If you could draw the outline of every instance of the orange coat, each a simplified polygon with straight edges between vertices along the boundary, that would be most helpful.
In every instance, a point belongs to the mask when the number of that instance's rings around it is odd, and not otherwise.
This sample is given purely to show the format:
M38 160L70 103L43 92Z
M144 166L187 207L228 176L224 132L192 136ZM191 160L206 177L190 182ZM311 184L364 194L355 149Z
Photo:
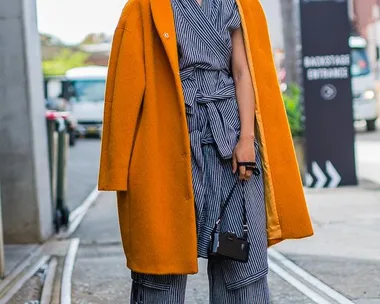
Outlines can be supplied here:
M197 241L194 199L192 186L190 145L186 121L184 98L180 81L175 28L170 0L129 0L124 9L115 32L110 60L106 90L99 182L99 189L117 191L120 228L128 267L136 272L156 274L191 274L197 272ZM256 99L256 111L257 133L263 160L267 217L268 246L286 239L307 237L313 234L304 195L289 128L273 61L265 17L258 0L239 0L238 4Z

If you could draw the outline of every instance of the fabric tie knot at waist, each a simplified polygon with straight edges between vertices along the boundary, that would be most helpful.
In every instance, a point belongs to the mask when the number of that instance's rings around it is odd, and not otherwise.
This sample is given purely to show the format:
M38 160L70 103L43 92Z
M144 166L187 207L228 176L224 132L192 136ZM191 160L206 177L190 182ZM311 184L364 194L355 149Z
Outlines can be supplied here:
M195 146L207 143L215 143L222 158L231 158L239 131L239 127L235 124L239 124L238 109L236 104L235 87L232 79L228 71L222 70L209 70L192 67L181 70L181 77L188 119L192 121L197 119L198 111L199 107L205 109L209 128L199 128L195 135L195 130L190 131L192 149L198 164L201 165L201 156L197 154L201 151L201 147ZM202 72L199 74L207 73L206 77L217 78L217 84L215 90L211 92L203 92L199 87L205 83L198 83L207 79L197 75L197 71Z

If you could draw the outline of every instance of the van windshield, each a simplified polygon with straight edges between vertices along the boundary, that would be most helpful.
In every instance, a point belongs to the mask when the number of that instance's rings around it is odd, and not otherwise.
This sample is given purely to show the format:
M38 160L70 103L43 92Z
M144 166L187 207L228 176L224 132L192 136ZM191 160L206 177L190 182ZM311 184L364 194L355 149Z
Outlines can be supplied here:
M351 55L352 59L351 70L352 77L364 76L370 74L370 70L368 57L365 49L361 48L355 48L351 50Z
M105 80L76 80L71 82L74 89L74 100L77 102L85 101L102 102L104 101L105 87Z

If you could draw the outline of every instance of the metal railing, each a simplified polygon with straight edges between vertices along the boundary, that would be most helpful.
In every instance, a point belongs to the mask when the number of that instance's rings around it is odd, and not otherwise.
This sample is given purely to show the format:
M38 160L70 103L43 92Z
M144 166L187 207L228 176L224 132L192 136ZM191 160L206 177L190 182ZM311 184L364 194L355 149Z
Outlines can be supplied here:
M48 144L49 158L50 184L52 196L51 198L53 203L53 214L55 230L57 234L61 227L67 227L69 222L69 210L66 204L67 180L67 159L69 144L69 138L67 122L61 115L59 112L48 112L46 116L47 122Z

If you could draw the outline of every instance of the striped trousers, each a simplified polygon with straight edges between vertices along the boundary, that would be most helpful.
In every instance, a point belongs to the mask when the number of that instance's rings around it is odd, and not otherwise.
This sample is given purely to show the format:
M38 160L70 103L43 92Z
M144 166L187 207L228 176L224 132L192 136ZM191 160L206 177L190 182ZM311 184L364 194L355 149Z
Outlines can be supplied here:
M187 275L149 275L132 272L132 279L133 279L130 304L181 304L185 303L185 294L187 279ZM222 264L215 261L208 260L209 304L270 304L269 293L266 275L251 284L235 289L228 289L224 281ZM207 303L206 300L202 303Z

